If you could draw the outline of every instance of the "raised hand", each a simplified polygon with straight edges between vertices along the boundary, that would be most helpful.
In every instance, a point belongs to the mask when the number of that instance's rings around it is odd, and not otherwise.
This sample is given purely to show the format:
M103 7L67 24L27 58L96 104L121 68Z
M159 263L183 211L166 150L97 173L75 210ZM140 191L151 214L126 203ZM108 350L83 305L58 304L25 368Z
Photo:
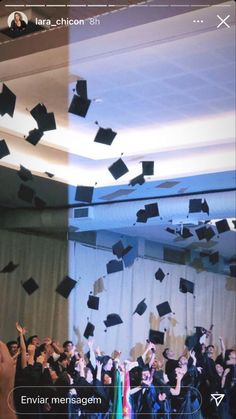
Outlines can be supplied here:
M19 334L24 334L22 335L26 334L27 330L17 322L16 323L16 330L17 330Z

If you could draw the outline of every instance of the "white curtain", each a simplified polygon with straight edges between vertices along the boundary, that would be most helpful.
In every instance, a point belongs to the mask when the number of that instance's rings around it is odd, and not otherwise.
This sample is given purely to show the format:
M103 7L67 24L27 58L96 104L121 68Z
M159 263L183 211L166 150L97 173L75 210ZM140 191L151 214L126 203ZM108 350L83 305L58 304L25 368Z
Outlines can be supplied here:
M236 320L234 315L236 302L235 279L208 272L197 273L193 268L145 259L137 258L133 266L121 272L106 275L106 263L114 257L110 251L95 249L70 242L69 263L71 276L80 281L70 300L70 336L76 343L85 348L86 340L83 335L88 320L95 326L94 339L96 344L106 353L110 354L115 350L121 350L125 358L134 358L141 353L150 329L163 331L166 327L165 345L158 348L160 352L167 346L171 346L175 351L177 356L182 353L186 336L194 331L194 326L201 326L207 328L214 324L213 333L208 343L213 343L219 351L219 336L223 337L228 348L233 346L236 341ZM105 290L99 294L100 300L99 311L88 309L87 304L88 296L93 290L94 281L104 275ZM179 291L179 282L181 276L195 283L195 295L189 294L184 294ZM122 317L123 324L105 329L104 321L109 313L117 313ZM173 313L161 319L157 313L156 305L168 300ZM132 315L137 305L145 297L148 308L142 317L137 314ZM167 274L162 283L156 280L154 275L159 267Z
M0 308L1 312L0 321L0 339L7 341L16 338L15 322L20 321L28 330L28 335L38 334L42 338L48 336L61 341L67 338L68 326L68 302L62 297L55 292L55 288L67 273L67 243L60 240L0 230L0 271L11 261L19 265L15 271L11 273L0 273ZM26 293L21 284L32 276L38 284L40 288L30 296Z

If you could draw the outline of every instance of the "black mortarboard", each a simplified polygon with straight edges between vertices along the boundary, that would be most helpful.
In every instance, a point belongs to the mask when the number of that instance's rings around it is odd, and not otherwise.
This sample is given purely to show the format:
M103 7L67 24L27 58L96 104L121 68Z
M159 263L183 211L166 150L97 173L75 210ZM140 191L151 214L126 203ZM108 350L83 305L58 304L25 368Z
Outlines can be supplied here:
M37 196L35 196L34 199L34 204L36 208L41 209L45 208L46 206L46 202Z
M33 198L35 194L35 191L31 188L23 184L21 184L19 189L18 192L18 198L26 202L31 203L32 203Z
M67 276L64 277L64 278L57 287L56 290L56 292L66 299L68 298L72 290L75 286L77 282L69 277Z
M143 315L147 308L147 304L145 302L145 297L137 306L133 314L137 313L138 314L141 316Z
M142 174L145 175L150 176L154 174L154 161L143 161L141 162L142 164Z
M45 173L49 178L53 178L55 175L47 171Z
M234 229L236 229L236 220L232 220L233 226L234 224Z
M188 335L185 341L185 344L188 349L188 350L192 350L197 344L198 343L198 339L196 334L190 336L189 337Z
M231 265L229 266L230 270L230 276L232 277L236 277L236 265Z
M180 278L179 289L182 293L186 293L190 292L188 293L194 294L194 283L186 279L182 278Z
M36 129L31 130L25 140L35 146L36 145L37 145L40 140L41 139L43 135L43 131L40 129L34 128Z
M83 335L87 340L90 336L94 336L94 334L95 327L92 323L88 322Z
M107 315L107 319L104 322L106 327L109 327L117 325L123 323L122 319L121 318L118 314L114 313L110 313L112 314Z
M20 169L17 173L20 178L24 181L28 181L33 179L33 177L31 171L24 167L25 166L20 165Z
M151 203L153 204L149 204L145 205L145 210L147 217L147 218L151 218L154 217L159 216L159 212L158 205L157 203Z
M85 117L87 113L91 103L91 100L84 98L80 96L74 95L68 111L68 112L78 116Z
M124 247L122 242L121 240L117 242L112 246L112 248L113 254L117 256L118 260L119 259L123 256Z
M143 209L141 209L136 213L137 219L136 221L139 222L146 223L148 218L145 210Z
M209 207L207 201L204 199L203 203L201 205L201 211L208 214L209 216Z
M115 179L117 179L121 177L129 171L123 160L120 158L110 166L109 165L108 169L114 178Z
M153 343L154 344L164 344L164 332L157 331L152 329L150 329L149 332L149 341Z
M22 284L23 287L27 293L29 295L33 294L39 287L39 286L33 278L32 277L30 278L26 281L23 283Z
M14 264L11 260L0 272L1 273L10 273L14 271L19 265L20 264Z
M167 233L168 232L175 235L176 234L176 230L174 229L172 229L168 227L166 229Z
M47 114L47 109L45 105L41 103L40 103L35 106L35 107L31 109L30 113L37 123L39 123L38 122L42 116L43 115Z
M230 230L230 229L227 219L223 219L219 221L218 221L215 223L217 230L219 234L222 233L223 233Z
M129 185L134 186L137 184L141 185L145 183L145 180L143 174L141 174L132 179L129 183Z
M214 230L210 227L209 226L205 232L205 237L207 241L210 241L212 237L216 236L215 235L215 234Z
M107 274L115 273L116 272L123 271L123 264L122 260L120 261L119 261L115 259L114 259L110 261L109 261L106 266L107 270Z
M199 240L201 240L205 239L206 230L207 230L206 226L202 226L204 227L201 227L195 230L195 234L196 233Z
M1 91L0 98L0 115L3 116L6 114L7 114L12 117L14 113L16 100L16 95L4 84L3 83L2 93Z
M99 310L99 297L91 295L90 294L87 302L88 309L89 308L95 310Z
M95 137L94 142L101 143L107 145L111 145L113 141L117 134L118 133L114 132L111 128L104 128L100 127L97 132Z
M156 271L155 276L156 280L160 281L161 283L165 277L165 274L161 268L160 268Z
M85 202L90 203L92 202L93 193L94 191L94 187L88 186L77 186L76 190L75 199L77 201Z
M10 154L10 152L6 142L3 138L1 141L0 139L0 159L1 159L5 157Z
M169 301L166 301L156 306L156 308L160 317L162 317L170 313L172 313L172 311L168 302Z
M85 99L87 99L88 95L87 94L87 81L85 80L78 80L76 84L76 93L80 96Z
M47 113L44 115L42 115L38 121L38 128L44 132L46 131L55 130L56 128L56 124L55 117L53 112L49 112L51 113Z
M189 213L196 213L201 212L202 199L190 199L189 202Z
M193 236L193 235L190 230L186 227L183 227L181 234L180 232L181 238L182 236L185 240L186 239Z
M219 252L217 252L219 251L215 252L209 255L209 262L213 265L219 262Z

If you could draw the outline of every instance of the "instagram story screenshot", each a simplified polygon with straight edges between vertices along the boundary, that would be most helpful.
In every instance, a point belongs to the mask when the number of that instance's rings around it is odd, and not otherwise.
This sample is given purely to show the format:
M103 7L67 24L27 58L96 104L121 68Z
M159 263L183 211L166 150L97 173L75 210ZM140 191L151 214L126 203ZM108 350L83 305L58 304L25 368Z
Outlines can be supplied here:
M0 419L236 419L236 250L235 39L235 1L229 0L0 0Z

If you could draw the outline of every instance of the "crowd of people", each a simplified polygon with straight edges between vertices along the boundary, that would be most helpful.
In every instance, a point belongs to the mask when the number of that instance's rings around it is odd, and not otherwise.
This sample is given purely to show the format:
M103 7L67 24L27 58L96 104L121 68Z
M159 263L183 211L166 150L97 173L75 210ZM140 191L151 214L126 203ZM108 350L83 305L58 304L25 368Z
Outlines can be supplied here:
M42 419L46 417L68 419L107 419L159 418L164 419L175 418L194 419L209 418L231 419L236 418L236 350L226 349L222 338L220 338L221 353L216 358L214 345L206 345L207 331L201 327L191 338L192 346L186 347L178 360L171 348L165 348L161 356L154 343L147 341L144 353L134 361L129 360L121 361L122 354L116 350L112 355L102 354L99 348L94 348L93 338L88 338L88 350L85 354L78 351L72 341L66 341L61 345L48 337L42 342L37 335L26 338L26 329L17 323L18 338L6 343L0 342L0 419ZM218 394L222 400L219 404L212 395Z

